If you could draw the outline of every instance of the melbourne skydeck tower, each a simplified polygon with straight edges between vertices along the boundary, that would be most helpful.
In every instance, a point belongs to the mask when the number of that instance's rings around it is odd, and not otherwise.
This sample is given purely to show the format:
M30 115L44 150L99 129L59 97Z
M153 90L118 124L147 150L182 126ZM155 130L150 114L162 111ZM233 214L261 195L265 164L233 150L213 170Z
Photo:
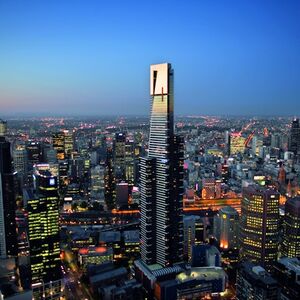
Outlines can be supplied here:
M171 265L176 262L182 261L183 252L182 239L182 211L183 177L184 143L184 138L174 135L174 99L173 78L174 74L171 64L166 63L150 66L150 84L151 106L150 131L149 148L148 157L141 159L141 252L142 260L147 264L159 263L164 266Z

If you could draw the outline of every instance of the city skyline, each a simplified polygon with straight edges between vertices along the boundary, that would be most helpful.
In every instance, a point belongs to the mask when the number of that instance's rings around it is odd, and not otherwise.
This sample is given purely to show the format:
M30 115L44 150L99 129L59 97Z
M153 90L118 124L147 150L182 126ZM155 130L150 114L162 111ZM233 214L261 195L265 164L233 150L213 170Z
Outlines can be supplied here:
M183 299L201 299L246 300L250 298L269 299L300 299L299 277L300 269L299 251L300 197L300 119L276 118L178 117L174 123L174 73L171 63L150 65L150 123L143 118L44 118L0 120L0 263L1 269L0 298L9 300L128 299L178 300Z
M234 2L231 6L222 1L212 4L191 1L187 4L161 3L144 4L133 1L126 3L102 4L92 1L88 6L80 3L51 1L42 4L7 2L0 3L0 33L2 46L0 50L0 101L2 115L112 115L148 115L148 108L145 104L149 99L147 92L148 75L143 70L150 64L170 61L176 69L175 83L176 111L181 114L234 115L300 115L299 95L300 60L298 54L300 50L298 27L300 4L296 1L291 1L287 4L280 1L252 2Z

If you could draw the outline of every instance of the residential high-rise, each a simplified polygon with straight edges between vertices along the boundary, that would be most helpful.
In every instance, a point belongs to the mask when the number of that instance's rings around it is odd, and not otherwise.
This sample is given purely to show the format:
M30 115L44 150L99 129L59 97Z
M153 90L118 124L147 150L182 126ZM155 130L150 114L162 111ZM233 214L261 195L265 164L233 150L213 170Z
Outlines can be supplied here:
M276 191L255 185L250 185L243 189L243 194L241 210L240 227L240 256L242 260L248 260L260 264L269 270L272 263L277 260L278 251L279 213L279 198L280 194Z
M293 152L295 155L299 155L300 153L300 126L299 119L297 118L292 121L291 131L290 132L289 147L289 151Z
M10 143L2 136L0 136L0 257L17 256L17 242L16 223L15 219L16 201L15 193L16 173L13 172L12 158L11 155Z
M157 263L164 266L168 266L183 259L183 224L182 213L183 179L184 141L182 137L174 135L174 108L173 71L171 64L166 63L150 66L150 72L151 115L150 122L150 132L148 158L141 158L141 255L143 260L146 264Z
M283 241L282 250L282 256L291 257L300 257L300 197L294 197L296 198L291 198L286 201L285 206L284 229Z
M59 212L58 208L59 202L57 177L52 175L49 165L44 164L34 166L34 191L27 203L28 217L28 224L30 251L31 270L32 280L32 287L36 296L45 289L52 293L52 299L59 299L54 296L59 297L61 290L61 282L59 232Z

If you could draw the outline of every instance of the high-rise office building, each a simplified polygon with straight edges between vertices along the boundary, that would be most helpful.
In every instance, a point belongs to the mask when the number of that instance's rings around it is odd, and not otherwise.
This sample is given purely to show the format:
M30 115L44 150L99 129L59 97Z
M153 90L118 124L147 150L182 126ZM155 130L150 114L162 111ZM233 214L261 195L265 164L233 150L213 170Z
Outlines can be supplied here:
M279 198L280 194L274 190L255 185L250 185L243 189L243 194L241 210L240 227L240 256L242 260L249 260L260 264L269 270L272 262L276 261L278 253L279 211Z
M260 152L260 148L263 146L263 142L262 138L260 138L257 136L253 136L252 140L252 144L251 146L252 150L252 154L258 156Z
M65 158L65 137L63 132L56 132L58 133L53 133L52 137L52 141L53 147L56 151L57 159L60 160L64 160Z
M40 164L38 163L42 162L42 148L40 143L38 142L30 141L26 144L26 148L28 157L28 170L31 171L33 170L33 165L36 164Z
M299 119L297 118L292 121L291 131L290 132L289 147L289 151L293 152L295 155L299 155L300 153L300 126Z
M291 257L300 257L300 197L294 197L296 198L291 198L286 201L285 206L284 226L284 230L282 250L282 256Z
M225 154L226 156L230 156L230 140L231 136L229 131L225 131Z
M72 152L74 151L74 137L73 132L68 130L64 130L63 132L64 136L64 152L66 157L70 157Z
M238 154L239 153L243 153L245 149L245 143L246 141L244 137L239 132L235 132L230 134L230 155Z
M276 148L281 148L281 135L279 134L273 134L271 137L271 147Z
M238 237L239 221L239 217L238 213L235 209L230 206L225 206L219 210L217 214L214 218L214 234L219 242L221 250L238 249Z
M6 136L7 128L7 122L1 119L0 120L0 137L2 136Z
M16 173L13 172L13 169L11 153L10 144L5 138L1 136L0 139L0 257L17 256L17 242L16 223L15 219L16 201L15 193Z
M101 200L104 196L104 192L105 186L104 182L105 168L102 166L98 165L91 169L91 193L92 197L97 198L101 198Z
M27 153L27 152L24 145L18 145L13 151L13 158L14 170L19 173L18 174L25 182L27 181L28 165L27 158L28 160Z
M126 141L125 150L125 179L129 186L133 186L135 182L135 155L134 151L135 149L135 145L133 140L128 140Z
M105 201L108 208L111 209L115 207L115 177L113 163L113 152L112 148L108 148L107 151L105 165L105 175L104 179L105 187Z
M69 183L69 178L68 173L69 175L69 166L68 162L64 161L63 161L58 164L59 181L59 192L63 192L66 188Z
M114 143L114 169L116 182L120 182L124 180L125 180L125 165L126 145L126 134L124 133L116 133Z
M183 221L183 233L184 241L183 245L184 253L184 258L190 260L191 260L192 254L192 248L194 245L198 245L204 242L206 235L205 229L205 225L201 217L199 216L192 215L190 216L184 216Z
M165 64L151 65L150 70L151 117L150 120L150 132L148 158L141 158L141 255L143 260L146 264L157 263L166 266L170 265L183 259L183 226L182 213L183 179L184 141L181 137L174 135L174 101L173 78L174 74L170 64L166 63Z
M59 240L59 212L58 208L59 202L57 177L52 175L49 165L43 164L34 166L34 191L27 203L28 217L28 224L30 252L32 287L37 298L40 293L46 294L45 299L51 295L54 299L59 299L61 291L60 249Z
M57 153L55 149L54 149L52 144L46 143L44 143L42 149L42 162L46 163L53 164L57 163Z
M122 182L117 184L116 185L116 204L117 208L127 208L128 204L129 193L128 184L129 183Z

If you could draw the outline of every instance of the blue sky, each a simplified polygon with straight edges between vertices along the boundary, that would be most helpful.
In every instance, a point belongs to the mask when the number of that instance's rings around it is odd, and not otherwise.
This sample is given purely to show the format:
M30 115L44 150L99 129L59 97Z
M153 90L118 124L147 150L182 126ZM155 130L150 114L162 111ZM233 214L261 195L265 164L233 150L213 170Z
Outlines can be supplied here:
M129 1L75 1L62 1L0 0L0 114L91 114L95 115L112 114L149 114L149 64L170 61L175 69L175 110L177 114L267 114L300 115L300 1L269 0L219 1Z

